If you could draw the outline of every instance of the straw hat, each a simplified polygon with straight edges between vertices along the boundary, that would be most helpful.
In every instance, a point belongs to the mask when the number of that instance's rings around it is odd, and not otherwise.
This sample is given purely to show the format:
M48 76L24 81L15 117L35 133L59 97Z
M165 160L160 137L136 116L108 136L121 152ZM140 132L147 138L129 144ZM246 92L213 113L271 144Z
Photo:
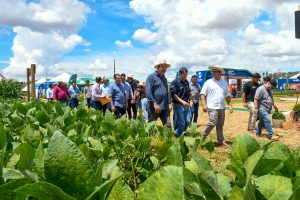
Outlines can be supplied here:
M157 64L153 67L157 69L160 65L166 65L168 69L171 65L166 62L166 60L161 60L157 63L159 64Z
M133 80L133 74L127 74L127 78L132 78Z
M213 70L219 71L221 74L225 74L225 70L222 68L215 66L212 66L208 67L208 69Z

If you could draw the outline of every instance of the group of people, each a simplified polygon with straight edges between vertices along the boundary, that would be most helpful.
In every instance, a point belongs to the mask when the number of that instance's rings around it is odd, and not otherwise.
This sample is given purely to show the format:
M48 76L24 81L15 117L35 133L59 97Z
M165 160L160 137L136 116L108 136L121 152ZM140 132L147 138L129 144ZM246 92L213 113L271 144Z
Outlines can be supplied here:
M221 79L221 74L225 73L224 69L214 66L208 67L211 70L212 78L206 81L202 88L198 85L196 75L192 75L190 83L187 79L188 71L187 67L181 67L178 72L178 76L173 80L169 86L165 74L170 65L164 59L154 66L155 71L147 77L145 85L134 79L132 74L114 74L114 83L110 84L107 78L95 77L95 84L91 85L87 80L83 92L87 106L99 110L104 114L108 109L112 112L119 118L125 114L130 119L136 119L139 109L147 122L156 121L159 117L164 126L165 125L171 130L170 115L171 108L169 104L173 104L173 124L175 137L180 137L182 134L192 122L197 123L198 118L199 104L201 100L203 111L208 113L209 120L200 137L204 140L216 126L218 144L228 146L224 140L223 130L225 119L225 100L229 107L230 113L233 112L231 100L231 96L229 92L227 81ZM255 133L259 137L264 126L267 130L270 138L274 138L274 136L270 122L269 115L273 106L276 112L278 109L274 102L271 90L276 87L276 80L271 80L269 77L265 77L264 84L260 85L259 81L261 77L258 73L254 73L251 81L247 82L244 86L243 93L243 98L244 106L248 108L250 112L248 123L248 130ZM75 82L68 89L61 80L55 87L51 85L47 91L47 98L51 101L57 101L63 103L69 102L69 106L72 108L78 107L78 98L80 91ZM259 121L257 129L255 127L256 122L259 117Z

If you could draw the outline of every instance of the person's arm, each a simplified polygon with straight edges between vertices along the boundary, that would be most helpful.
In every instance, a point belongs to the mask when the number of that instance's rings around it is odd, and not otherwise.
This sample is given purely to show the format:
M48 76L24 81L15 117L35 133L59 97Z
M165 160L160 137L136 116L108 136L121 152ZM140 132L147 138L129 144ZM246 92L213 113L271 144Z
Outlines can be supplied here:
M207 112L207 105L206 96L203 94L202 93L200 97L201 97L202 106L203 108L203 112Z
M114 95L113 91L114 91L112 87L110 87L109 94L110 98L111 110L113 112L115 112L115 108L113 100L113 95Z
M260 92L260 88L258 88L255 93L254 100L254 110L257 112L259 108L259 102Z
M153 91L152 93L153 87L153 81L151 76L148 76L147 80L146 81L146 96L149 103L154 103L152 104L156 103L156 101L153 95Z
M53 100L56 101L57 101L57 97L58 99L57 95L58 91L57 92L57 88L56 86L53 90Z
M243 107L247 107L246 99L246 95L243 91L242 95L243 105Z
M273 106L275 110L275 112L278 112L278 108L276 104L275 103L273 96L273 94L271 97L273 102Z
M227 103L229 106L230 113L234 112L233 111L232 102L231 101L231 97L229 96L228 95L225 99Z
M98 87L94 87L93 85L92 90L92 96L95 100L96 99L101 97L101 95L98 95L97 92Z

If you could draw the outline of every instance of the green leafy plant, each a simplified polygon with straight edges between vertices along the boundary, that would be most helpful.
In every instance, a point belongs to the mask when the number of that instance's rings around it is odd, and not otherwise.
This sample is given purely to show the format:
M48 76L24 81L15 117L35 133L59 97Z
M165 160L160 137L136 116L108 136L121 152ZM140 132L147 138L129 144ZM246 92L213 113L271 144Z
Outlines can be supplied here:
M293 111L296 112L300 112L300 104L295 104L293 108Z
M272 119L280 119L284 120L285 119L285 115L279 112L274 112L272 115Z
M15 80L10 79L8 80L1 80L0 83L0 98L19 98L21 95L21 89L20 84L19 82Z

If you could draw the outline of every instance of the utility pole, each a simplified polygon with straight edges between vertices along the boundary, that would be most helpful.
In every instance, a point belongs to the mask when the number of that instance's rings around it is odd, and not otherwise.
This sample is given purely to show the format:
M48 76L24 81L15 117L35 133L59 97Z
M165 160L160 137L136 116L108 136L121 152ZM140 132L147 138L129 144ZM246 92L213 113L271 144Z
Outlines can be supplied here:
M27 84L26 82L27 88L27 93L26 91L27 95L27 101L30 101L30 77L31 71L30 73L31 69L29 68L27 68Z
M114 70L113 74L115 75L115 57L114 60Z
M31 85L32 99L36 99L35 80L36 69L36 65L35 64L31 64L31 71L30 69L31 75Z

